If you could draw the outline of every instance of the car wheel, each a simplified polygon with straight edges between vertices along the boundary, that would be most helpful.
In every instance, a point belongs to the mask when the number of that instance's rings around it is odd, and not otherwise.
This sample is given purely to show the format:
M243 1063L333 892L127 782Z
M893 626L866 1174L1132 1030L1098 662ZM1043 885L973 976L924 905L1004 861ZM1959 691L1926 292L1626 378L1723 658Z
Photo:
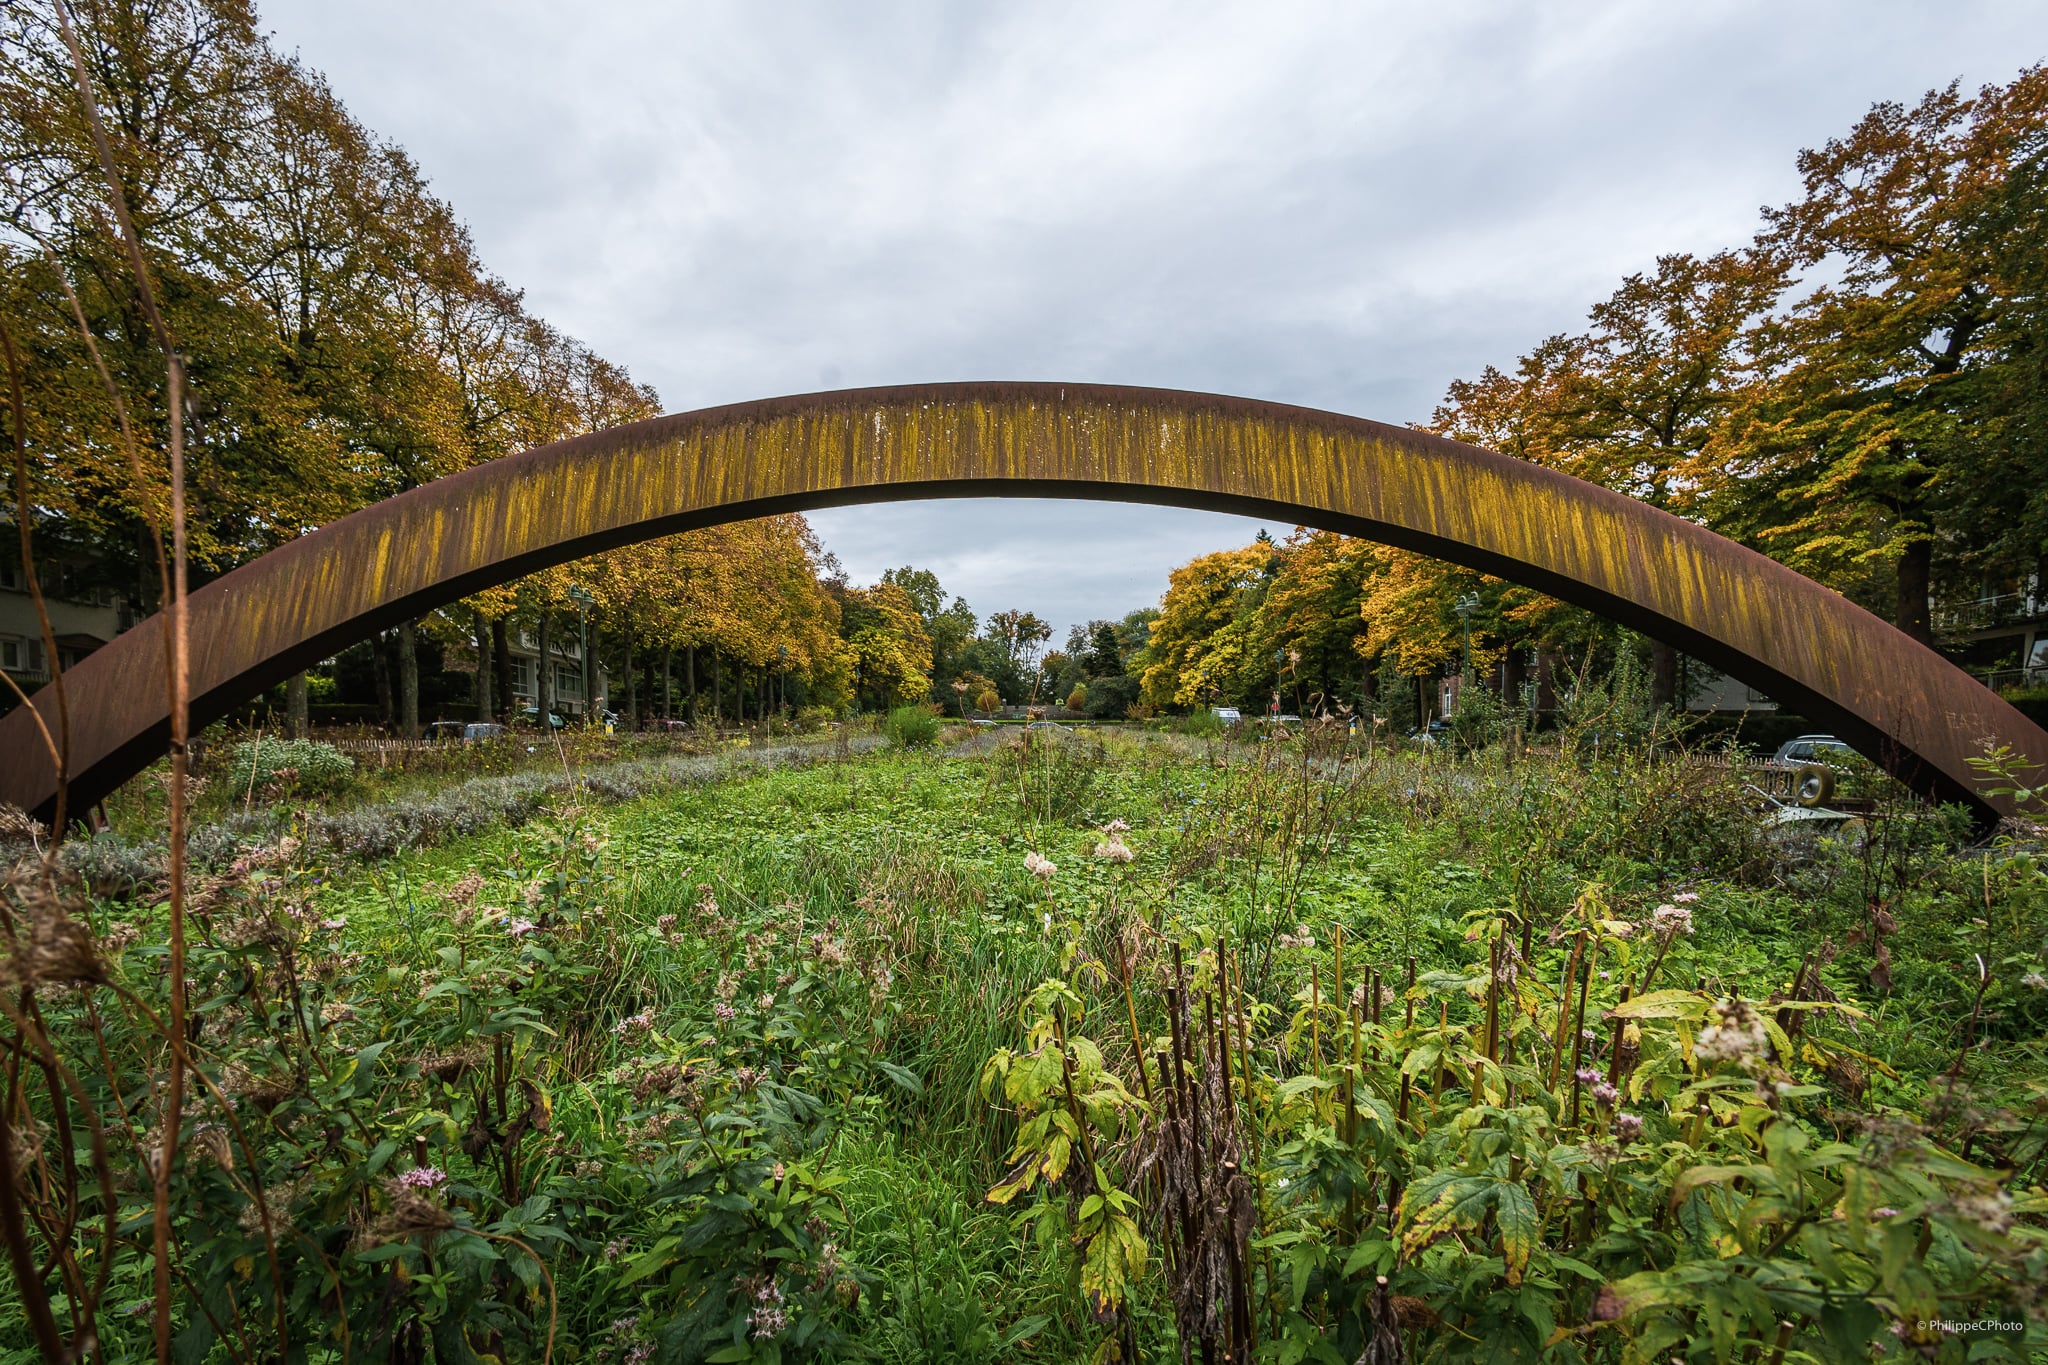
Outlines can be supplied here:
M1801 767L1794 776L1794 797L1799 806L1809 808L1819 807L1828 803L1835 795L1836 775L1830 768L1815 764L1809 764Z

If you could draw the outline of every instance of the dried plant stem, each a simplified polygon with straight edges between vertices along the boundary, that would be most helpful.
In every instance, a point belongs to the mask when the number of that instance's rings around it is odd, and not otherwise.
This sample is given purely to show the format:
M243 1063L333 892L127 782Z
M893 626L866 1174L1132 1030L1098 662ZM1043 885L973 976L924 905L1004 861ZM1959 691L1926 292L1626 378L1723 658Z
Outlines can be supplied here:
M71 58L74 77L105 183L107 201L115 216L134 277L136 293L165 363L172 540L164 617L172 767L168 823L170 1053L161 1119L161 1143L154 1171L153 1251L156 1349L160 1363L171 1360L170 1181L176 1158L184 1098L186 1018L185 878L189 765L189 636L186 605L188 591L182 359L160 309L67 3L54 0L60 28Z

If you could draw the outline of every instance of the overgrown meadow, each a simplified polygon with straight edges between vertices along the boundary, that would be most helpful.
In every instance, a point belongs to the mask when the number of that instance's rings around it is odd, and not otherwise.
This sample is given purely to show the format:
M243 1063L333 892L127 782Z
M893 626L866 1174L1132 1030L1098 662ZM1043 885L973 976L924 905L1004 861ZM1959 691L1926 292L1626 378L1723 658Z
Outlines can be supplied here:
M2048 878L2037 843L1977 838L1961 819L1898 801L1827 835L1771 830L1736 772L1639 753L1504 741L1467 753L1402 748L1328 724L1286 743L1137 734L948 734L933 748L814 744L768 762L561 772L471 821L409 815L402 801L335 809L250 787L234 820L201 833L188 965L190 1078L172 1187L179 1361L585 1361L1672 1361L2024 1360L2047 1345ZM27 1241L58 1323L93 1325L105 1360L150 1354L152 1131L167 1059L165 918L146 850L108 845L18 863L5 893L18 1050L5 1059L10 1162L31 1194ZM24 1305L0 1307L0 1355L33 1357Z

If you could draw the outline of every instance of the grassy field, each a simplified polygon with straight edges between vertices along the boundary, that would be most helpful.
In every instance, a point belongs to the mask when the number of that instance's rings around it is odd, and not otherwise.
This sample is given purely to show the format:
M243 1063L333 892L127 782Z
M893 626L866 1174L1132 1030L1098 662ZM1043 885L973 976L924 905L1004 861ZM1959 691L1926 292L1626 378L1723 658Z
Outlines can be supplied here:
M1897 803L1831 837L1773 837L1728 773L1621 753L1590 763L1505 743L1463 759L1342 738L1236 745L1171 736L981 736L930 750L809 754L806 762L617 792L552 789L533 819L383 857L256 822L200 890L192 1053L209 1079L189 1101L176 1190L187 1284L179 1358L342 1360L1171 1360L1814 1360L2011 1358L2047 1343L2042 1183L2048 1124L2048 874L2023 843L1969 844L1961 821ZM42 1020L68 1068L70 1140L24 1082L48 1176L53 1304L76 1311L106 1266L101 1328L113 1359L146 1354L148 1187L137 1142L165 1045L141 1012L162 1007L162 915L141 894L91 907L106 985L42 992ZM115 1237L75 1132L86 1103L105 1129ZM16 879L17 916L51 919L77 900ZM1919 1324L1941 1319L2019 1324L1965 1335ZM19 1307L0 1320L0 1343L27 1351Z

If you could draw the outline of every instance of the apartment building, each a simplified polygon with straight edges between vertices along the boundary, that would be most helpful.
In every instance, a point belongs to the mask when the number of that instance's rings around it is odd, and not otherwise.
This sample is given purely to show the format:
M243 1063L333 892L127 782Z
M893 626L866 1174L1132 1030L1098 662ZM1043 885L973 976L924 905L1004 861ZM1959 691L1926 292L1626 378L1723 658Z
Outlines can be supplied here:
M113 589L97 584L66 565L54 563L40 570L40 583L57 649L56 665L67 670L133 623L133 613ZM36 607L17 557L0 555L0 668L27 692L48 683L52 669Z

